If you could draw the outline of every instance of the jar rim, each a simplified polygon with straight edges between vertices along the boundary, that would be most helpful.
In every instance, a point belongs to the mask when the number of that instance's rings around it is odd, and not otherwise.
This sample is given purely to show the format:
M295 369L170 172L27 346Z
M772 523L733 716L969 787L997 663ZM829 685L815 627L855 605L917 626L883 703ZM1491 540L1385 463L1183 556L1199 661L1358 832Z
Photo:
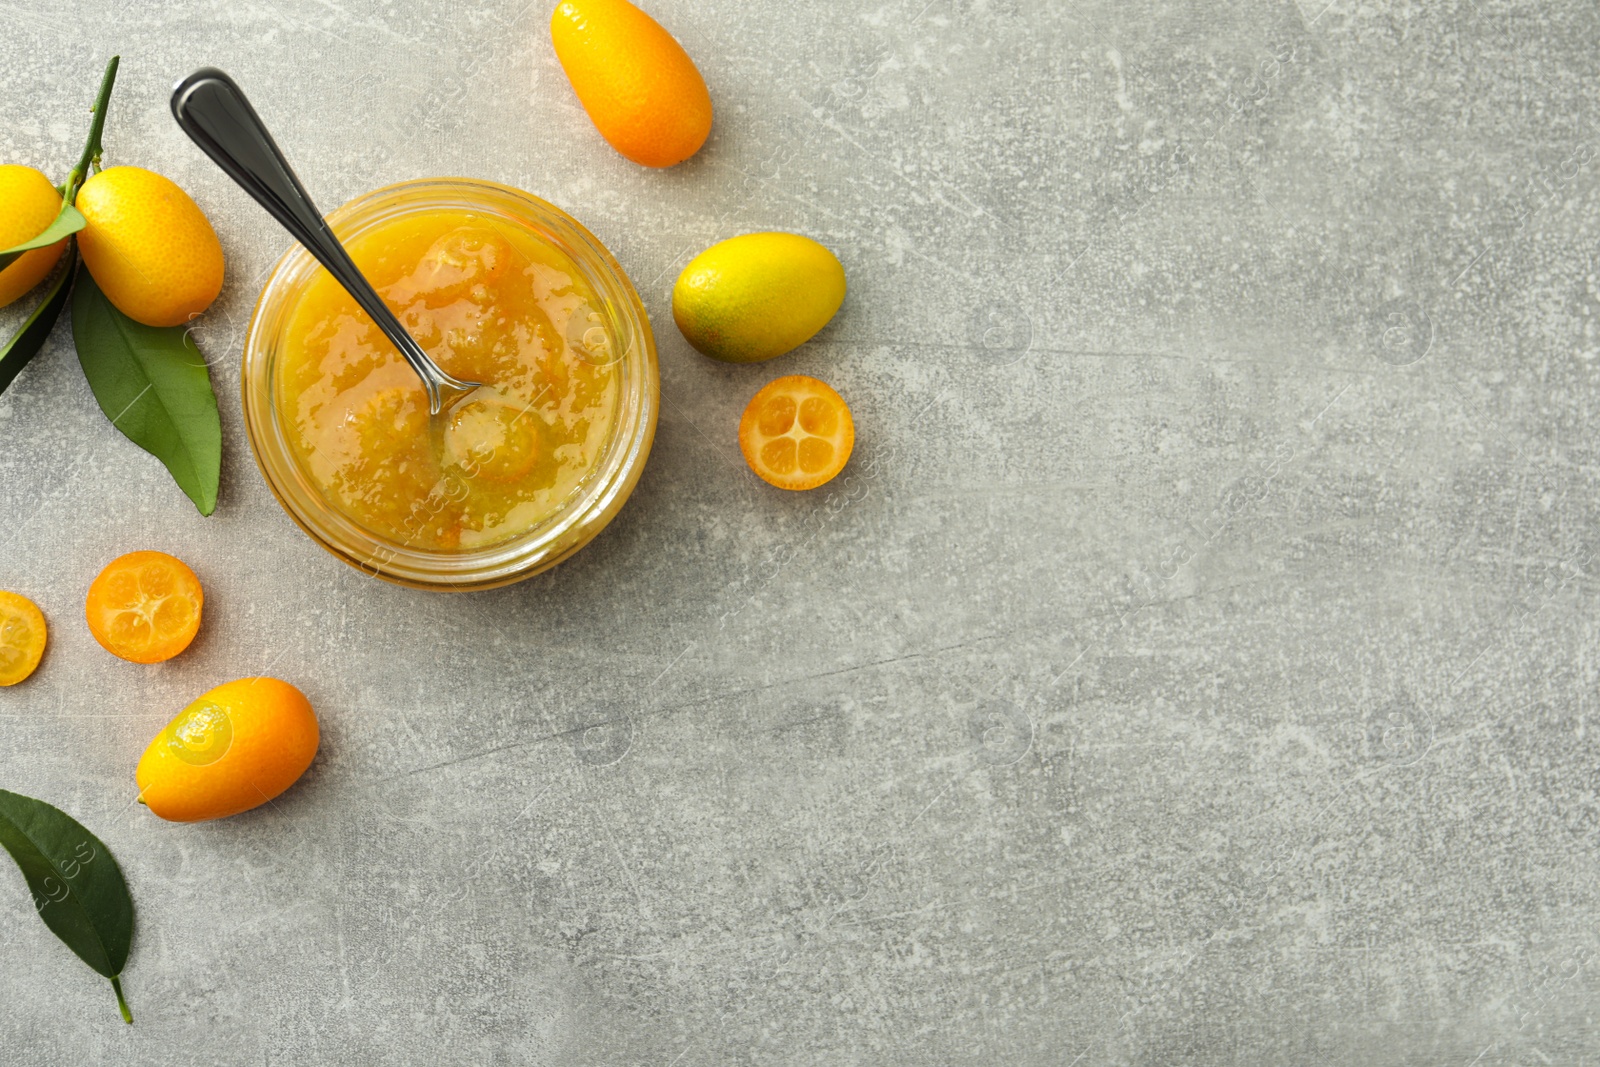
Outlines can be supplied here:
M484 179L427 178L394 183L358 196L326 217L341 240L348 241L382 223L427 211L462 210L483 213L527 230L565 254L583 274L616 341L612 348L620 379L617 411L598 461L556 511L523 533L475 550L439 553L399 544L361 526L328 502L296 460L280 421L275 400L276 362L297 297L322 268L301 245L295 244L275 263L256 303L245 339L241 384L246 433L258 469L286 514L322 548L368 575L413 588L454 591L490 588L521 580L556 565L586 544L616 515L636 484L653 440L659 404L659 375L654 339L646 313L628 276L602 243L567 212L527 192Z

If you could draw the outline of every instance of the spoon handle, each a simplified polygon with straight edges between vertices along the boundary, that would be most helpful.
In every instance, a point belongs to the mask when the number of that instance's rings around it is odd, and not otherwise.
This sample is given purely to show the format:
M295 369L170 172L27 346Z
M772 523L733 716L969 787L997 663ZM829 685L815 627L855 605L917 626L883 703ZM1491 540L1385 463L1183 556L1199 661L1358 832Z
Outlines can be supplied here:
M443 375L375 291L335 236L238 85L222 70L207 67L194 72L174 86L170 107L178 124L210 158L263 207L319 261L367 313L421 377L434 413L440 410L439 381Z

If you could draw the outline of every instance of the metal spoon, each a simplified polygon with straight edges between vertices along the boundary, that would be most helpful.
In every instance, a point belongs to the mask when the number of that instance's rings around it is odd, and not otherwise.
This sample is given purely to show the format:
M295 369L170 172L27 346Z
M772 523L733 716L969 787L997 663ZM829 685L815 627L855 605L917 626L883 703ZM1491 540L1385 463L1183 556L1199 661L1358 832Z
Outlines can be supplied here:
M170 106L177 123L211 159L285 227L331 274L375 322L419 376L428 395L430 411L434 415L460 397L483 385L459 380L442 370L410 335L359 270L312 201L242 91L226 73L215 68L201 68L174 85Z

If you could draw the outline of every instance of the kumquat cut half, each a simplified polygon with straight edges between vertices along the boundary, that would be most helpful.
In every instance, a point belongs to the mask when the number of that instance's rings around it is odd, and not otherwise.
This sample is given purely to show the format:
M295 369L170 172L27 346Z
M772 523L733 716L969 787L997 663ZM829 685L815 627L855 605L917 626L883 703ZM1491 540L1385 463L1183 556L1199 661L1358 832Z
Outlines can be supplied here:
M112 560L91 584L86 600L86 618L92 636L110 653L131 662L149 664L169 660L187 648L197 634L201 620L203 593L199 580L188 566L171 555L157 551L137 551Z
M27 598L12 592L0 591L0 686L11 686L24 680L32 674L42 657L47 642L47 629L45 619L37 606Z
M834 389L818 379L802 375L790 375L772 381L753 397L742 416L738 434L741 451L752 470L770 485L787 490L808 490L826 483L841 471L849 459L854 443L854 424L848 405Z

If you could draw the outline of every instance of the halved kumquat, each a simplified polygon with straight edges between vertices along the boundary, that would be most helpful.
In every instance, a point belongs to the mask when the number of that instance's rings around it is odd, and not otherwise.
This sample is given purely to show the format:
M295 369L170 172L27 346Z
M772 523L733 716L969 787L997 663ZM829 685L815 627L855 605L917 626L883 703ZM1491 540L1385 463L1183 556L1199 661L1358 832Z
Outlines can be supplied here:
M92 636L110 653L131 662L149 664L168 660L185 650L197 634L201 620L203 593L199 580L188 566L171 555L157 551L136 551L113 560L91 584L86 601L86 617Z
M47 641L47 627L42 613L32 601L16 593L0 591L0 686L9 686L21 682L31 675L40 661Z
M825 484L840 472L850 457L854 441L854 426L850 410L840 395L824 382L806 375L790 375L772 381L753 397L742 416L739 429L740 448L752 470L771 485L787 490L806 490Z

